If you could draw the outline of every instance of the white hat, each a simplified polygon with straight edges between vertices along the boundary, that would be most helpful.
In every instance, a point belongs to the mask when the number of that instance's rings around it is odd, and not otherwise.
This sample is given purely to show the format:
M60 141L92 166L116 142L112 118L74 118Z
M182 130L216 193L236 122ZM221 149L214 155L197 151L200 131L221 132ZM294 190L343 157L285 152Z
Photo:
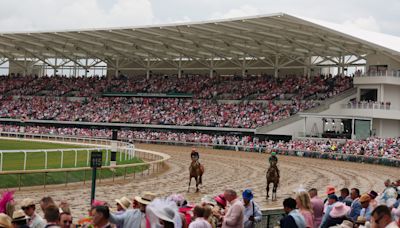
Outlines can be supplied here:
M174 227L181 227L182 223L180 215L178 211L178 208L175 202L169 200L157 198L151 202L146 208L146 215L148 215L149 220L152 226L154 224L158 224L158 223L160 219L166 221L173 223L174 223Z

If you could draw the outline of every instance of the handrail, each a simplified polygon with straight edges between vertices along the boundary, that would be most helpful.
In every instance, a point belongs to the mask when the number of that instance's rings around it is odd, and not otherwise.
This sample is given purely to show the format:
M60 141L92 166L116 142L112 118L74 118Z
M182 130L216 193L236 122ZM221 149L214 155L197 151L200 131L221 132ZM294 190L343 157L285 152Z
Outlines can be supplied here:
M0 171L0 175L15 174L25 174L40 173L59 172L69 172L78 171L91 170L91 167L80 167L76 168L65 168L51 169L29 170L22 170L4 171ZM166 161L170 159L171 158L169 155L147 150L136 149L136 151L146 152L147 153L159 156L161 156L161 159L159 160L148 161L141 163L126 164L113 166L103 166L98 169L104 169L123 168L127 168L131 167L148 165L153 164L161 163Z

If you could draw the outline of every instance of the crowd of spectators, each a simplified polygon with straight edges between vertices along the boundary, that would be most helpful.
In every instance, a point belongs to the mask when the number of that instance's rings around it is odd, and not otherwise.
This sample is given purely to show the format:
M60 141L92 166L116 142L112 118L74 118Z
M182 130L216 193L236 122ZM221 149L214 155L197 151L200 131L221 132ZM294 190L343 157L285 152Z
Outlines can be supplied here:
M27 97L11 98L0 100L0 118L51 120L67 121L104 122L113 122L143 124L177 125L194 126L224 127L243 128L255 128L261 126L268 125L274 122L288 117L298 112L314 107L318 106L319 102L304 100L304 101L284 103L272 101L261 103L249 102L237 104L232 104L220 103L210 100L201 100L170 98L137 98L115 97L90 97L79 100L71 100L64 97L34 96L36 97Z
M22 77L0 76L0 94L15 95L35 95L58 96L77 96L84 97L100 95L105 92L142 93L181 93L190 94L197 99L209 99L214 98L218 99L239 100L253 94L257 94L257 99L264 100L272 100L286 94L293 94L296 100L307 98L312 95L319 94L322 96L332 96L349 88L353 85L351 77L314 77L310 78L304 77L289 76L282 78L276 78L266 75L241 77L237 76L217 76L213 78L202 75L185 75L180 78L176 76L157 75L148 79L144 77L116 77L112 78L100 77L75 77L57 76L45 77L30 76Z
M261 151L283 150L298 151L314 151L347 155L359 155L369 157L376 157L400 159L400 138L384 138L372 137L362 140L348 140L342 141L328 140L296 139L287 142L281 141L261 140L257 137L250 136L236 135L209 134L194 132L190 133L171 131L132 130L121 130L117 133L121 139L129 141L162 141L168 143L186 143L228 146L239 149L244 146L246 150ZM86 128L51 127L47 126L26 126L22 128L21 126L0 124L0 132L22 132L33 134L43 134L69 136L103 138L111 138L112 130L108 129Z
M120 77L116 78L94 77L66 77L62 76L46 77L0 77L0 118L47 120L97 122L112 122L146 124L246 128L254 128L267 125L305 110L318 106L321 99L335 95L351 87L352 83L350 77L316 77L310 78L289 76L285 78L276 79L270 76L226 77L221 76L212 78L199 75L186 75L180 78L164 76L159 76L148 79L142 77L132 78ZM188 93L193 95L194 99L184 98L108 97L101 97L102 92L157 93ZM244 100L237 102L223 102L217 99L242 99L255 93L260 101Z
M225 189L222 193L214 196L204 195L199 202L190 202L181 194L175 194L164 196L147 191L135 196L123 196L112 202L106 202L99 199L93 200L87 216L83 217L74 215L70 208L75 206L64 200L57 204L50 196L43 197L40 201L30 198L26 198L20 201L15 201L13 191L3 191L0 200L0 226L6 228L16 227L53 228L89 227L124 228L158 227L163 228L254 228L261 222L265 228L270 220L264 219L260 207L254 198L254 192L250 189L245 189L240 193L232 189ZM326 228L330 227L345 228L361 227L392 228L399 227L400 208L399 204L400 180L393 182L386 180L383 191L376 191L372 190L362 193L356 186L350 189L346 186L337 191L335 186L328 185L325 192L319 191L315 188L307 190L301 187L295 190L292 196L284 199L283 204L284 215L272 225L284 228Z

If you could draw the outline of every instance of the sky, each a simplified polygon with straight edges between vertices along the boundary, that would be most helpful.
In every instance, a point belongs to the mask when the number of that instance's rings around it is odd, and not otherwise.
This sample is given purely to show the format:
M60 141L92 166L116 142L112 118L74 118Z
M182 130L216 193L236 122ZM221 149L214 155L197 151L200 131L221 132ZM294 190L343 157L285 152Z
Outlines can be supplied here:
M339 0L331 1L309 0L188 0L0 0L0 32L38 31L114 27L138 26L145 25L165 24L177 22L189 22L257 15L281 12L303 17L316 19L346 25L351 25L363 29L394 35L400 37L400 0L387 0L383 1L369 0Z

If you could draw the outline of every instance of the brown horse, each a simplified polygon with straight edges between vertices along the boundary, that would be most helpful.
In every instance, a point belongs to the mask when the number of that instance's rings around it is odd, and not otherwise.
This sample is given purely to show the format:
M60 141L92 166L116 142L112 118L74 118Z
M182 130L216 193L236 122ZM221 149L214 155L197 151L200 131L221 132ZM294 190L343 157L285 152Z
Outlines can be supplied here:
M267 193L266 199L270 198L269 197L269 189L270 183L273 183L272 196L272 200L276 200L276 195L277 189L279 182L279 171L276 165L276 164L272 165L271 165L267 172L266 177L267 181L267 185L266 189Z
M190 188L192 178L195 178L196 184L196 192L200 191L199 190L199 185L202 184L202 176L204 172L204 166L200 164L200 163L196 161L192 161L192 162L189 168L190 176L189 180L188 193Z

